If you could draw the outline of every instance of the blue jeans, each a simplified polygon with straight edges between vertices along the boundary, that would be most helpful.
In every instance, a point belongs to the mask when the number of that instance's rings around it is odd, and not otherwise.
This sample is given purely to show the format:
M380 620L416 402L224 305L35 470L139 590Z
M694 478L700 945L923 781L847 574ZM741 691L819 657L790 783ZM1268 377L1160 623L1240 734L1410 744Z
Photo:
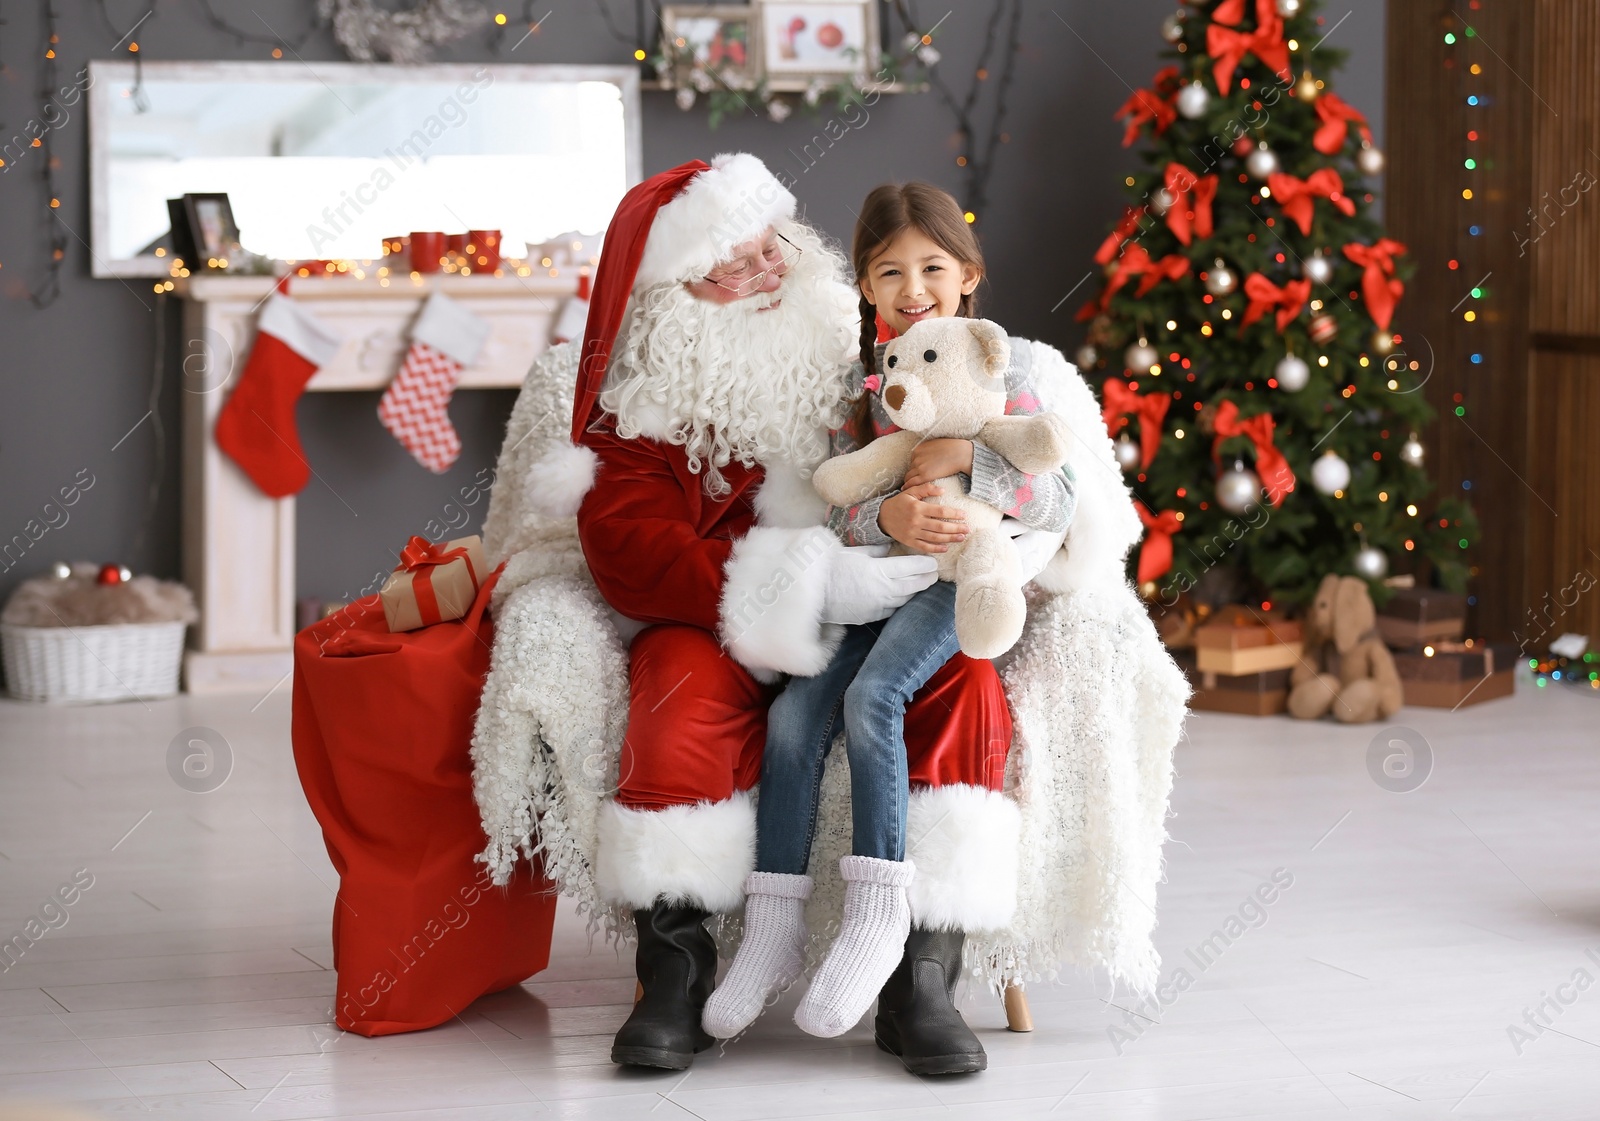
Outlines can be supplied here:
M816 677L792 679L770 708L757 813L757 871L805 875L808 867L825 760L832 745L842 710L850 770L854 854L896 861L904 860L908 797L908 771L903 718L909 700L959 649L954 626L955 583L941 581L918 593L885 621L850 627L831 663Z

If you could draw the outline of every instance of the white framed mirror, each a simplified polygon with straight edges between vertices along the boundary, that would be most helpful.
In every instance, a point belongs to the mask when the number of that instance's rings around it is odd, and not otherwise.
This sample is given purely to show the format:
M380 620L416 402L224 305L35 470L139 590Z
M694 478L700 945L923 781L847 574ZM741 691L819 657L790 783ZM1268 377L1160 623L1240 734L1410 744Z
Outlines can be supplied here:
M428 231L502 230L501 255L514 257L565 232L602 233L624 192L642 177L638 70L624 66L465 64L418 65L274 62L149 62L95 61L90 63L91 231L93 274L99 277L167 275L172 247L167 201L187 194L227 193L244 250L282 260L381 258L384 238Z

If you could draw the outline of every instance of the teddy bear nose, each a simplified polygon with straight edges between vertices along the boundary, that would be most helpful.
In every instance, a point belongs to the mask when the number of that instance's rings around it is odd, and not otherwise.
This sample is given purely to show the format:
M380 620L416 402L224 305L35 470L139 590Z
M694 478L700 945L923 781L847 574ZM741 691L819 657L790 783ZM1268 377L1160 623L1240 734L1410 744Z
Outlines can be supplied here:
M903 404L906 393L905 388L901 385L891 385L885 392L884 399L888 407L892 409L899 409Z

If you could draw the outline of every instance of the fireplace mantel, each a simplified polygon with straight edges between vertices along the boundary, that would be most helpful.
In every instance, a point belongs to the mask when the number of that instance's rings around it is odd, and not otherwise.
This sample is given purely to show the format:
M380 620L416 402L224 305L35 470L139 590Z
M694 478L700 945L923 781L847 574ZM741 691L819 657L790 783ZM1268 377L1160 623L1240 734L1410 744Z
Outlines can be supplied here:
M212 435L216 419L250 353L259 309L277 283L272 277L195 277L177 282L177 294L184 300L183 403L183 566L185 579L200 603L201 615L185 659L185 680L190 692L269 691L285 682L292 668L291 651L295 620L295 499L270 499L218 448ZM308 392L383 389L400 368L410 323L428 295L440 290L490 323L490 334L478 361L462 373L460 389L517 387L547 344L554 319L576 288L575 270L562 270L555 276L460 277L452 275L300 279L291 283L289 294L345 341L338 352L308 383Z

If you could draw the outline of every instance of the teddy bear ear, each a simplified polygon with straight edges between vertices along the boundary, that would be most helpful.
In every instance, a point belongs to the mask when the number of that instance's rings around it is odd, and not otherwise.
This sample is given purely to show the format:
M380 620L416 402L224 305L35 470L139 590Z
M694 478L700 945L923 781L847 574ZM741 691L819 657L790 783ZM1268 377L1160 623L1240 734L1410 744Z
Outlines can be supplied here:
M992 378L1004 376L1009 365L1010 353L1009 340L1003 328L988 319L968 320L969 329L979 344L984 361L983 368L986 375Z

